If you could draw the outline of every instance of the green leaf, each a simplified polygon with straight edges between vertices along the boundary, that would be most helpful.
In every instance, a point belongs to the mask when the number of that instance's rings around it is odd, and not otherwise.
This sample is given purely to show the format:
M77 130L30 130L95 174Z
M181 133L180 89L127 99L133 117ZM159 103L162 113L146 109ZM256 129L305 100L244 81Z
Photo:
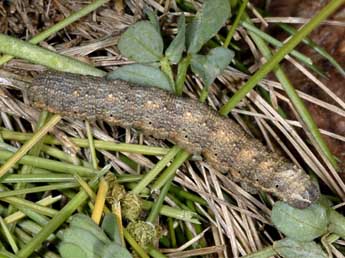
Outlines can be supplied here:
M101 229L90 217L83 214L77 214L72 217L72 219L70 223L70 228L74 229L75 228L80 228L85 230L91 234L92 234L105 244L109 244L111 242L107 236Z
M116 217L115 215L110 213L111 214L106 214L102 222L101 228L102 226L102 228L109 238L117 244L120 245L122 244L119 228L117 222Z
M122 247L121 246L114 243L105 247L103 253L102 258L132 258L132 256L128 251L128 250Z
M185 37L186 29L185 22L185 18L184 14L182 14L179 19L178 24L178 32L176 36L169 46L165 53L166 56L172 64L177 64L180 60L182 56L182 54L185 49Z
M64 242L62 242L59 246L59 252L62 258L91 258L95 257L90 252L89 254L84 251L83 248L79 247L79 246L72 243Z
M202 10L198 12L196 16L193 20L191 24L187 28L187 33L188 53L194 54L198 52L206 42L214 36L220 29L225 23L231 12L230 5L228 0L205 0Z
M272 221L276 227L288 237L295 240L302 241L311 241L327 232L327 228L329 221L329 214L328 209L321 205L317 203L313 204L309 207L305 209L299 209L292 207L285 203L281 202L277 202L274 206L272 210Z
M114 71L110 72L106 77L106 78L111 80L118 79L145 86L152 86L166 90L170 91L172 90L170 86L169 81L165 74L156 68L139 64L129 65L123 66Z
M335 233L343 238L345 238L345 218L343 215L332 209L330 211L330 217L329 232Z
M159 61L162 55L163 51L163 41L161 35L151 23L147 21L141 21L129 27L122 35L119 41L118 46L121 54L132 60L143 63L148 62L154 62Z
M273 246L274 250L279 253L279 255L285 258L327 258L327 256L320 246L314 242L300 242L287 238L282 240L281 240L274 243Z
M155 12L149 9L145 10L145 12L148 17L149 21L152 25L157 31L160 35L160 27L157 15Z
M218 75L222 73L225 68L229 65L234 56L234 52L228 49L222 47L218 47L211 50L208 55L204 56L205 55L196 55L198 54L192 56L191 65L192 71L203 79L205 87L209 87Z
M86 230L81 228L73 227L74 228L69 228L63 231L62 243L68 243L70 247L74 244L74 250L78 251L78 248L82 249L86 256L82 256L85 257L90 258L97 257L101 257L103 248L105 246L103 242L99 240L96 236ZM65 250L66 246L62 245L62 251L63 251L68 255ZM70 257L66 256L66 258Z

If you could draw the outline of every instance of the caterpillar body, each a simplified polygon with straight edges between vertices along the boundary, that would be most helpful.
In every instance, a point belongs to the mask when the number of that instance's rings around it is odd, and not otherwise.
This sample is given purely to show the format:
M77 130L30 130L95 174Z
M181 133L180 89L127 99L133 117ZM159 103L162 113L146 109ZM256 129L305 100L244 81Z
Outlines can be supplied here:
M212 167L222 172L229 172L234 179L240 180L260 190L272 193L282 200L298 208L306 208L319 197L319 190L304 171L280 155L271 152L259 141L249 136L231 119L223 117L205 105L193 99L182 97L177 97L166 91L155 88L129 84L128 82L117 80L112 81L97 77L58 72L48 71L37 76L28 90L29 99L35 107L68 117L90 120L101 119L111 124L123 127L131 127L141 130L144 134L163 139L169 139L190 153L200 153Z

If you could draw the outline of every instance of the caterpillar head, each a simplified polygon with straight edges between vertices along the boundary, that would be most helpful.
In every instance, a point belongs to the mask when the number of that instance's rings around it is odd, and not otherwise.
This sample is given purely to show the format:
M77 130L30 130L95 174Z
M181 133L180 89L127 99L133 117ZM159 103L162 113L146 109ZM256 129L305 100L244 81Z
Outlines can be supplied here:
M275 189L275 194L282 200L286 202L292 206L296 208L303 209L308 207L318 199L320 195L320 191L316 184L313 183L308 175L304 173L301 169L296 169L299 171L294 170L290 170L284 171L279 175L286 175L276 180Z

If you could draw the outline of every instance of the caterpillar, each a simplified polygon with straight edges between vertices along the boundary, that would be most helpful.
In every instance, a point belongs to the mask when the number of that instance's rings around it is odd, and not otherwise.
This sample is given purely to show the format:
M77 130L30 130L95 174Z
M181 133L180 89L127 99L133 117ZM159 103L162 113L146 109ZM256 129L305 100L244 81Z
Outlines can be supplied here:
M156 88L134 85L124 81L118 80L113 81L98 77L51 71L47 71L36 76L28 89L28 97L33 106L68 117L89 120L101 119L113 125L127 128L132 127L140 130L145 134L161 139L169 139L188 152L201 154L212 167L224 173L229 173L233 179L245 182L259 190L271 193L293 206L299 208L305 208L318 199L320 193L316 186L305 172L282 156L271 152L258 140L246 134L239 125L229 118L221 116L206 105L190 98L176 96L166 91Z

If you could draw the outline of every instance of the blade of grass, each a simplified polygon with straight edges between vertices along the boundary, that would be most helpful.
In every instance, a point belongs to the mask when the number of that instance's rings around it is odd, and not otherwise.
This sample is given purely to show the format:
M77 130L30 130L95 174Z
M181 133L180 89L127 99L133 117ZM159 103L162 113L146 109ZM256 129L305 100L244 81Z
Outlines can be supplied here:
M237 15L234 22L231 27L224 42L224 44L223 46L227 49L235 33L236 29L238 26L242 18L242 16L245 10L249 0L243 0L239 9L237 13Z
M175 91L177 96L181 96L183 92L184 86L184 84L188 68L191 62L192 56L193 55L189 54L187 56L182 59L182 60L178 65L178 70L176 80L176 84Z
M0 198L2 198L20 195L31 193L43 192L48 191L66 189L71 188L75 188L79 186L79 184L77 183L71 182L73 183L67 183L53 184L28 188L16 190L8 191L4 191L0 192Z
M77 173L82 176L93 176L95 172L95 170L91 168L80 166L70 164L62 162L47 159L26 155L21 158L18 162L20 164L31 165L31 166L50 170L51 171L65 173L70 173L72 174ZM13 156L13 152L4 151L0 151L0 160L7 160Z
M56 174L50 173L52 174L42 174L36 175L32 174L28 175L17 175L17 174L5 176L7 177L1 182L4 183L9 183L9 184L22 182L29 183L55 183L70 182L74 182L76 181L74 176L73 175L65 174ZM142 175L134 175L126 174L124 175L118 175L117 178L117 182L121 184L123 183L134 182L140 181L143 177ZM200 200L204 200L199 197L200 199L196 198L197 196L190 194L193 196L190 197L186 196L185 199L191 198L196 200L196 202L200 202ZM183 196L190 193L184 191L181 189L177 191L182 191L180 194Z
M332 55L328 53L325 49L321 47L316 43L310 39L308 38L304 38L302 42L309 46L315 51L328 60L339 72L341 74L344 76L345 76L345 71L343 67L338 63ZM297 31L295 28L286 24L281 23L281 24L278 25L287 32L292 35L294 35Z
M17 258L26 258L30 256L48 237L50 235L72 215L74 211L84 203L88 198L87 193L83 190L79 192L59 211L39 233L34 236L35 237L17 253ZM93 187L97 184L99 178L98 176L90 182L90 186ZM102 171L100 173L102 176Z
M200 221L194 217L197 217L197 214L193 212L186 210L181 209L179 208L175 208L167 205L163 205L160 210L160 215L173 218L184 221L189 222L196 224L200 224ZM143 209L148 210L150 210L152 207L154 203L152 202L147 201L143 200Z
M117 143L106 141L94 140L95 146L96 149L100 149L105 150L123 152L136 153L146 155L159 156L166 155L170 149L164 148L151 146L147 146L136 144ZM29 140L33 135L32 133L27 133L15 132L1 128L0 132L1 136L6 140L25 141ZM70 140L79 147L85 148L90 146L87 139L74 138L70 137L68 139ZM62 145L58 140L51 136L45 136L42 141L46 144L57 145Z
M227 115L246 95L249 91L253 89L258 82L269 72L275 68L282 59L287 54L305 37L318 25L344 2L344 0L334 0L329 3L300 30L281 48L249 79L241 89L237 91L231 99L219 110L222 115ZM285 81L288 86L285 90L306 124L313 136L317 141L322 151L334 167L337 167L336 161L329 150L318 129L315 123L294 89L291 84L288 83L288 79L284 80L284 75L278 71L279 77Z
M90 150L91 156L92 165L94 169L97 169L97 159L95 147L93 136L92 129L89 122L87 121L85 122L86 126L86 127L88 142Z
M0 178L4 176L8 171L8 170L16 164L33 146L42 139L44 135L48 133L48 131L52 128L61 120L61 116L57 115L54 115L48 122L35 133L33 137L22 146L11 158L7 160L7 161L0 169Z
M257 84L260 80L264 78L269 72L273 70L276 65L283 59L285 55L291 52L302 40L304 38L316 27L325 19L336 10L339 6L345 2L344 0L334 0L330 2L302 28L291 38L273 55L271 59L266 62L233 96L220 110L220 113L225 116L245 97L247 93L251 91Z
M40 214L52 217L58 212L54 209L46 207L43 206L32 202L27 200L16 197L5 197L1 199L3 201L11 204L14 206L18 207L22 207L27 208L36 212Z
M161 253L151 245L148 246L148 251L151 257L152 256L154 258L167 258L167 256L165 256L165 255Z
M140 194L142 190L156 178L156 177L163 169L176 155L179 152L180 148L176 146L174 146L153 168L147 173L144 177L135 187L131 192L136 194Z
M42 111L37 122L35 130L37 132L38 129L44 126L44 124L48 117L49 113L45 111ZM28 154L34 156L38 156L40 152L42 145L42 139L30 150L29 150ZM20 175L31 174L32 168L32 166L30 166L24 165L20 171L19 172ZM24 183L19 183L15 185L14 189L16 190L24 188L26 184ZM8 214L12 214L15 210L14 207L10 205L8 208ZM11 226L11 231L14 229L15 225L15 223L14 222ZM25 198L25 196L22 197Z
M266 33L254 26L248 18L246 21L242 21L241 24L243 27L259 36L259 37L263 39L269 43L276 47L282 47L283 45L283 43ZM313 61L310 58L303 54L295 50L292 50L290 54L295 57L299 60L306 64L311 66L313 65Z
M77 60L51 51L46 49L18 39L0 33L0 52L24 59L36 64L40 64L45 66L49 68L61 71L81 74L85 74L97 76L103 76L107 73L92 66Z
M60 200L62 196L61 195L53 197L49 196L43 199L42 199L35 203L36 204L43 206L48 206ZM16 212L4 218L5 222L8 224L14 223L15 222L25 217L25 214L19 211Z
M160 192L160 193L157 200L154 203L152 207L149 215L146 220L146 221L150 223L155 224L156 220L163 205L164 200L169 190L174 177L174 175L169 178L169 179L165 184Z
M5 238L11 247L14 253L17 253L18 251L18 247L16 243L15 239L7 226L7 225L2 217L0 215L0 222L1 228L4 234Z
M105 204L105 202L109 186L107 182L106 182L103 177L100 181L98 190L95 202L94 208L92 214L92 220L97 224L99 224L100 223L104 208Z
M204 199L199 196L195 194L193 194L189 192L185 191L179 187L172 185L172 186L169 191L169 192L178 197L186 199L195 203L195 202L205 206L207 205L207 203Z
M152 191L155 192L159 190L166 182L168 182L171 177L175 175L176 170L189 158L190 154L187 152L183 150L180 150L176 156L174 160L171 164L161 175L152 186Z
M31 39L30 38L29 43L36 44L44 40L53 34L66 27L72 23L78 20L82 17L92 12L105 3L106 3L110 0L97 0L92 3L88 5L64 19L47 29L38 34ZM10 60L14 57L10 55L5 55L0 58L0 65L2 65Z
M177 246L176 237L176 235L174 227L174 220L170 217L168 217L168 223L169 235L171 243L171 247L174 248L178 247Z
M292 103L301 117L307 128L316 141L320 147L322 152L323 152L334 167L337 167L337 163L322 136L317 125L316 124L308 110L294 88L290 81L285 74L278 64L274 70L275 75L279 81L282 85L285 91L289 97ZM271 51L264 41L255 34L249 30L249 35L254 39L257 45L264 57L268 60L272 57ZM247 21L250 21L247 16Z
M149 257L145 251L135 240L128 232L126 229L123 230L124 236L126 240L137 254L142 258L149 258Z

